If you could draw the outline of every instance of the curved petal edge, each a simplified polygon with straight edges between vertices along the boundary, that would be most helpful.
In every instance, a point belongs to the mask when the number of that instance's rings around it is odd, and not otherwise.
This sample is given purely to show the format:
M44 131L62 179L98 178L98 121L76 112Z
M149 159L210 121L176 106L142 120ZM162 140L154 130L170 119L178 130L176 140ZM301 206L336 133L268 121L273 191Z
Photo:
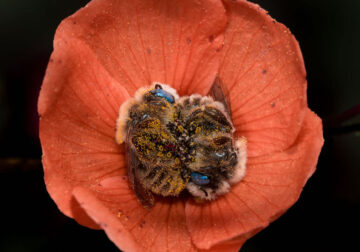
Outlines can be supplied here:
M247 172L243 180L238 183L228 194L214 201L203 204L199 204L190 199L186 204L185 210L187 223L194 244L199 248L204 249L208 249L219 243L239 237L248 239L250 234L255 231L259 231L283 214L290 207L297 201L306 182L314 172L323 143L322 128L321 119L308 109L300 132L294 144L286 150L265 156L249 158ZM219 230L219 226L224 227Z

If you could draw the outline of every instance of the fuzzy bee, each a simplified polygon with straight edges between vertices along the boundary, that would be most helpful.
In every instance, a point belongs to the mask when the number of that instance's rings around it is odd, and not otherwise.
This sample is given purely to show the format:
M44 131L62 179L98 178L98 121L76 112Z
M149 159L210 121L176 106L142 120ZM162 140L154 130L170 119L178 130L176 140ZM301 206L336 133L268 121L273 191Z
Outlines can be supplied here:
M165 84L155 83L150 88L141 88L135 94L134 98L128 100L121 106L117 126L116 140L120 145L125 141L126 149L127 169L130 183L138 198L145 208L151 208L154 204L154 194L164 196L177 196L186 189L192 195L197 199L211 200L228 191L231 185L241 180L245 173L246 151L246 141L243 137L235 141L234 136L235 129L232 124L229 104L226 99L220 80L216 78L208 96L195 95L179 97L174 89Z

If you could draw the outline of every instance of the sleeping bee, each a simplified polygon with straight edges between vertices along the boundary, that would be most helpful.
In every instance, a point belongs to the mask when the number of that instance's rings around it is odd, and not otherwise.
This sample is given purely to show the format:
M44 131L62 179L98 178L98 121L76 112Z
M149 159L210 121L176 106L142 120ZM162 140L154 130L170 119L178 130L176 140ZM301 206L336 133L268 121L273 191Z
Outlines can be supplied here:
M234 141L234 134L235 130L232 124L229 104L226 99L220 79L216 78L208 96L195 95L179 97L174 89L165 84L155 83L150 88L141 88L135 94L134 98L128 100L121 106L117 125L116 140L120 145L125 141L126 151L127 169L130 183L139 200L145 208L151 208L154 204L154 194L164 196L177 196L186 189L192 195L197 199L204 200L211 200L227 192L232 184L237 183L245 175L246 151L246 141L243 137Z

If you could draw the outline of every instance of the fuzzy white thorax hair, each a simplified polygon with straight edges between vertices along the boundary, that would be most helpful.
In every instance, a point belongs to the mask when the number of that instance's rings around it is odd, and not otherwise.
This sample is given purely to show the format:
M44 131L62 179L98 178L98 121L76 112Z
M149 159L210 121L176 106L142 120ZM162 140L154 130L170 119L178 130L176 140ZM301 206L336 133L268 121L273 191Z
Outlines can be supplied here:
M234 184L240 181L244 176L246 171L247 153L247 141L245 137L238 138L240 139L235 140L235 147L234 145L237 155L237 161L238 161L235 167L234 168L234 172L231 178L228 180L230 184Z
M208 200L212 200L216 199L217 196L222 195L228 192L230 188L230 186L228 182L226 181L222 181L218 188L219 189L214 190L210 188L202 188L194 183L190 181L187 185L186 187L189 192L194 196L203 199ZM206 192L206 193L204 192L205 190Z

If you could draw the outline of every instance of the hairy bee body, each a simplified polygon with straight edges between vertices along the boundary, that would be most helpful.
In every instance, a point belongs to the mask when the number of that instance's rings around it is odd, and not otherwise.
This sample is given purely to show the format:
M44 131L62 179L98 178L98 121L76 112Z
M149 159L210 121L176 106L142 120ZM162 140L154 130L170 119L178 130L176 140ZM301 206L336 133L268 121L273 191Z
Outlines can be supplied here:
M225 193L229 188L231 184L240 180L244 172L245 160L241 160L240 149L245 150L238 143L234 143L233 137L234 129L226 106L210 97L203 97L199 95L186 96L179 98L173 89L163 84L155 84L151 88L139 90L134 97L121 107L117 130L117 140L119 144L125 141L127 148L128 170L131 184L140 201L144 206L151 207L154 201L152 193L164 196L177 196L186 188L193 196L205 199L213 199L218 195Z
M136 174L137 178L145 189L157 194L164 196L176 196L185 188L190 176L184 176L184 170L178 154L178 146L176 136L172 134L166 125L173 123L177 120L177 110L173 105L165 99L160 98L153 95L149 92L145 92L142 96L140 102L135 102L131 107L129 111L129 119L125 128L132 133L126 136L126 143L130 145L135 151L135 156L129 157L138 159L142 165L131 169L136 169Z

